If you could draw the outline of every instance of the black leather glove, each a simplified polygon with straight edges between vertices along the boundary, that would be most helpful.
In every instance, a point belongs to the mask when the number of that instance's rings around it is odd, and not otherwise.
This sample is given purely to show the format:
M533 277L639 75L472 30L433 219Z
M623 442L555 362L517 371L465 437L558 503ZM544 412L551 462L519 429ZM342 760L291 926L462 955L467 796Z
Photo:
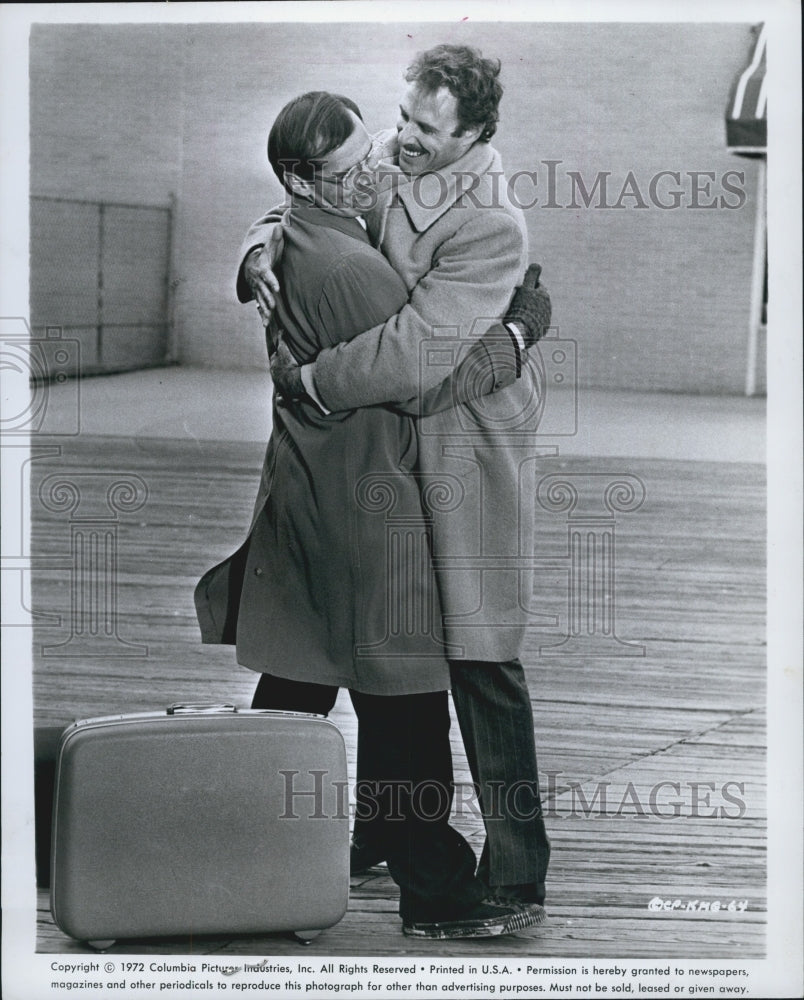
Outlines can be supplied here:
M523 335L526 350L544 336L550 325L552 312L550 296L540 283L541 265L532 263L528 268L522 284L516 290L504 319L504 323L515 323Z

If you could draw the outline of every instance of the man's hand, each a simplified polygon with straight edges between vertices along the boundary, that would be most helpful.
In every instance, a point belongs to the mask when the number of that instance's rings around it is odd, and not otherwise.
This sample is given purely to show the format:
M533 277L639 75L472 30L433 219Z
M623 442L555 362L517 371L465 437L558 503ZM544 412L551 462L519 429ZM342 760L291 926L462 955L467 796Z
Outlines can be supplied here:
M549 295L540 283L541 266L533 263L528 268L522 284L516 290L503 321L507 324L514 323L522 333L526 349L530 347L544 336L551 323L551 303Z
M277 395L285 402L304 396L305 391L301 375L301 368L284 341L279 339L277 349L270 360L270 369Z
M273 226L269 242L261 247L257 247L248 254L243 264L243 277L251 290L264 325L267 326L276 304L274 296L279 293L280 287L273 270L282 253L283 235L282 225Z

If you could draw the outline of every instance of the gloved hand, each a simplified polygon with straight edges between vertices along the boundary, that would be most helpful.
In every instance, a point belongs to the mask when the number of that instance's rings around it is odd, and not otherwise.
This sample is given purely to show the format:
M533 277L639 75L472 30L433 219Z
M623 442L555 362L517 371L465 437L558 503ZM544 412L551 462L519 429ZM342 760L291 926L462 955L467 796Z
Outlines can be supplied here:
M550 325L552 312L550 296L540 283L541 265L532 263L528 268L522 284L516 290L503 321L507 323L514 323L520 330L523 336L526 349L530 347L544 336Z
M305 390L301 375L301 367L296 360L284 341L280 338L276 351L272 356L270 362L270 369L277 395L284 402L299 398L305 394Z

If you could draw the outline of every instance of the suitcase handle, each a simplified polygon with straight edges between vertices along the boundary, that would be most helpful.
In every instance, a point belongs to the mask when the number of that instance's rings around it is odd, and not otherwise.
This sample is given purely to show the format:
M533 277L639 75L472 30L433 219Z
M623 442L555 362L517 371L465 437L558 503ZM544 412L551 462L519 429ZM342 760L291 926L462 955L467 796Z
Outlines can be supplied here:
M176 703L169 706L166 711L168 715L189 714L187 713L200 714L214 714L235 713L238 711L236 706L232 704L198 703Z

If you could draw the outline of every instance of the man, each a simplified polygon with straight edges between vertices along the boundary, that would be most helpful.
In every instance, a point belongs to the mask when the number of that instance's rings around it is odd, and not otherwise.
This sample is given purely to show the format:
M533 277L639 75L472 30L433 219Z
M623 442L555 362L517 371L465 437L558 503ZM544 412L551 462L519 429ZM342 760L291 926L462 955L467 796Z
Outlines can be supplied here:
M527 446L531 415L537 412L533 374L521 350L530 344L514 326L508 347L511 357L501 365L492 359L491 379L508 365L522 374L507 388L484 397L481 405L461 403L417 422L421 484L439 481L458 498L449 509L433 511L433 545L447 641L457 650L450 660L451 689L472 775L480 797L487 834L478 873L498 896L542 904L550 849L541 812L531 704L519 656L527 620L520 555L533 552L535 508L523 484L533 458ZM409 68L397 126L398 164L406 182L392 185L391 193L365 213L368 234L404 280L410 294L407 304L390 320L319 354L313 363L299 368L281 351L271 368L278 390L290 396L305 392L330 412L422 396L443 380L443 368L425 363L428 349L452 346L437 335L440 327L456 328L460 344L473 344L505 309L510 292L528 261L523 215L508 202L500 159L488 142L495 132L500 98L499 65L469 47L443 45L421 54ZM278 243L272 225L279 216L270 213L251 227L242 248L237 292L243 302L255 295L264 316L270 315L278 285L271 270ZM369 860L374 845L356 845Z
M252 707L329 713L340 686L348 687L359 722L358 740L363 782L373 787L363 801L378 812L377 836L399 890L404 933L424 937L494 936L536 924L543 919L542 907L498 901L475 875L475 854L448 820L452 789L447 694L448 673L438 626L387 632L387 590L393 583L381 558L386 543L384 520L370 509L354 509L355 490L369 472L394 488L395 508L412 536L426 544L426 526L412 467L417 449L412 417L385 407L358 409L327 418L308 400L274 407L274 424L249 537L234 556L207 573L197 587L196 602L204 641L236 641L238 661L262 673ZM408 298L404 284L357 223L358 195L352 180L371 157L372 144L353 103L336 95L314 91L289 102L273 125L267 145L270 163L294 201L288 214L278 310L288 342L298 358L306 359L394 313ZM426 545L401 564L401 574L410 602L440 618ZM450 800L423 816L421 796L436 787L450 792ZM429 405L439 405L439 391L428 395Z

